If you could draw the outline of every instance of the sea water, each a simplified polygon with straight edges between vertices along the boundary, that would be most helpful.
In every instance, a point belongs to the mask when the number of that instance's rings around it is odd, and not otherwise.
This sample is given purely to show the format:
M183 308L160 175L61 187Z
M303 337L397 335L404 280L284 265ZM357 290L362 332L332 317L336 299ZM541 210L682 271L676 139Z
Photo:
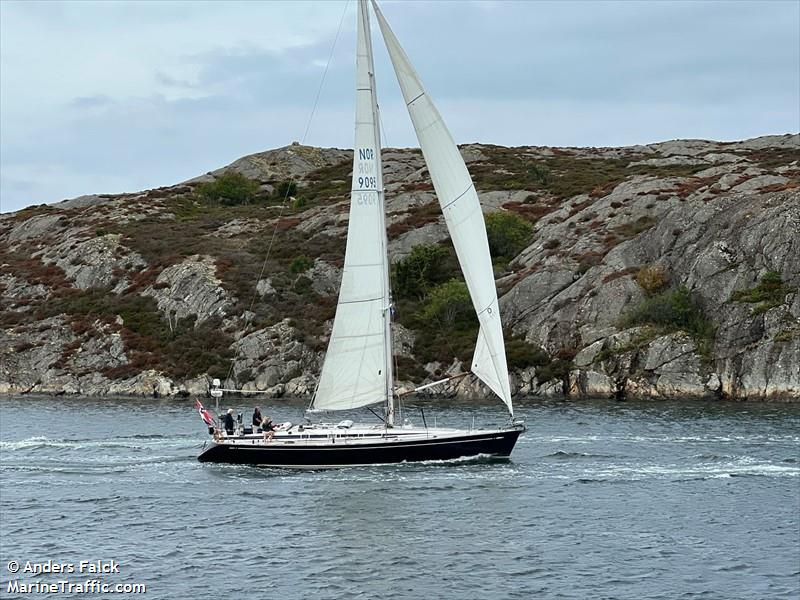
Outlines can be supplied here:
M0 399L0 597L62 597L66 594L98 595L99 586L146 585L143 597L164 598L468 598L797 599L800 587L800 405L690 402L648 403L521 401L516 410L528 425L509 462L478 460L310 471L296 471L198 463L196 457L209 436L190 400L127 400L25 397ZM426 423L467 427L502 422L503 413L494 403L425 404ZM221 409L233 408L249 419L254 403L277 421L302 421L304 405L298 401L225 399ZM404 417L421 426L421 412L408 406ZM83 564L116 566L112 572L82 570ZM25 593L20 585L38 585L38 593ZM44 588L59 582L71 583L73 588Z

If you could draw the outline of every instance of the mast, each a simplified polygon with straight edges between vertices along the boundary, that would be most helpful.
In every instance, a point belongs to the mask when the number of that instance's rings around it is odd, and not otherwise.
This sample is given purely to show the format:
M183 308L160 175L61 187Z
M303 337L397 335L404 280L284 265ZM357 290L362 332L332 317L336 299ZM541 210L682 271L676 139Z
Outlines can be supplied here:
M384 336L386 380L386 423L389 427L394 425L394 389L392 327L392 298L390 284L388 250L388 235L386 224L385 192L383 183L381 150L382 144L380 133L380 118L377 100L372 42L370 24L368 0L359 0L359 16L363 33L366 43L366 54L373 119L374 137L376 144L376 172L380 219L382 234L384 265L384 297L387 301L384 310Z

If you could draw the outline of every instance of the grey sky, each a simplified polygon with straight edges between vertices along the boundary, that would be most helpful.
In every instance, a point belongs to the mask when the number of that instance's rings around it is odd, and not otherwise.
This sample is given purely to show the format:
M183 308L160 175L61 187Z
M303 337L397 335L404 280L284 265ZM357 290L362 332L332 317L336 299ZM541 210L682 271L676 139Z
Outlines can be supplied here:
M89 193L133 191L175 183L223 165L239 157L301 139L346 1L318 2L1 2L0 6L0 211ZM475 141L508 145L625 145L688 137L726 140L800 131L800 1L776 2L382 2L385 13L459 143ZM355 4L351 0L307 144L352 147ZM417 145L376 26L373 26L379 95L388 146Z

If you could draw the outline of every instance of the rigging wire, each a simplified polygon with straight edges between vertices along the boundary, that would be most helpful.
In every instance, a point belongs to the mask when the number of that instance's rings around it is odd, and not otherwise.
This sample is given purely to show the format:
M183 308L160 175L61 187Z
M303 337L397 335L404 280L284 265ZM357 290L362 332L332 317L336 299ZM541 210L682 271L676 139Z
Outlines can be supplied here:
M249 307L244 316L245 320L243 332L246 332L249 326L254 305L258 296L258 284L261 280L265 271L282 217L293 185L297 176L293 174L286 189L278 215L270 239L265 257L255 284L252 298ZM300 144L304 145L309 134L319 101L334 53L351 0L346 0L323 73L315 96L312 108ZM225 380L229 380L233 371L235 358L232 360Z

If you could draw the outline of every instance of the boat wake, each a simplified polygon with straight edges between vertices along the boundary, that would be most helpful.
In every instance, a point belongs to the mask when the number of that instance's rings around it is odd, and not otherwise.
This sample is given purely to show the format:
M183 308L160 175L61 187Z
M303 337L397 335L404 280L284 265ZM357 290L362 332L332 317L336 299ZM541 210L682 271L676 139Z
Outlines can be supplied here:
M440 460L430 460L412 463L416 465L440 465L445 466L467 464L505 463L509 462L510 458L508 457L500 457L487 454L476 454L478 455L460 457L452 459ZM409 463L401 463L404 464L411 464Z
M619 458L618 456L601 454L596 454L577 452L571 452L557 451L542 457L546 459L604 459Z
M559 477L565 479L574 477L573 482L578 483L611 483L634 482L655 479L663 479L675 481L697 481L738 477L800 477L800 468L783 465L756 463L728 463L716 465L697 465L684 467L653 465L648 466L614 467L602 469L585 470L573 476L564 475Z
M186 457L162 456L156 456L138 461L125 461L113 462L95 460L77 461L66 461L42 463L18 462L9 462L3 461L0 465L0 472L39 473L44 473L70 475L88 475L119 474L140 469L167 465L173 463L187 463L194 464L194 461Z
M36 436L14 441L0 441L0 472L11 472L35 474L47 473L65 475L107 475L160 468L171 463L193 461L192 453L187 451L195 440L189 437L154 435L142 435L100 439L51 438L44 436Z
M186 445L187 440L196 441L194 436L185 436L181 437L156 435L136 435L132 436L123 436L112 439L80 439L68 438L52 439L45 436L37 436L15 441L0 441L0 452L11 452L25 450L37 450L51 448L70 450L86 450L107 448L112 449L142 449L146 447Z

